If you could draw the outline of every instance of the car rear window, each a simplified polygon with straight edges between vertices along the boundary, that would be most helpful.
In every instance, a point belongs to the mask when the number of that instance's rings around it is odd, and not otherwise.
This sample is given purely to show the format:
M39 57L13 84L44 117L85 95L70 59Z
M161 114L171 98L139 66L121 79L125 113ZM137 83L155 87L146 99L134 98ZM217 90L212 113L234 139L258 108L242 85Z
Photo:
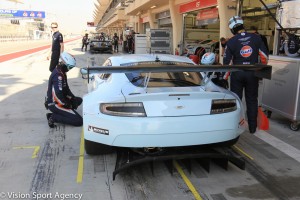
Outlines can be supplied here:
M200 86L203 78L201 74L196 72L162 72L160 73L151 73L148 85L148 87L183 87ZM146 77L148 73L126 73L126 75L129 81L136 86L141 87L143 87L146 83L147 79Z

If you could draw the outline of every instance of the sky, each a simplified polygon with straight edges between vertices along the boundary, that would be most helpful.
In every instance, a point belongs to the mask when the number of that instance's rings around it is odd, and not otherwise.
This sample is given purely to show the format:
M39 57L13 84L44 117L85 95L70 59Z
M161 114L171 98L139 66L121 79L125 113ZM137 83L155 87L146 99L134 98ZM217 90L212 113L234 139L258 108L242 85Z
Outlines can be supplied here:
M24 4L11 2L7 0L0 0L0 9L10 9L23 10L42 11L46 11L46 24L50 25L52 21L56 21L59 25L59 29L61 32L72 33L81 33L85 30L88 29L86 25L88 21L93 21L93 13L95 8L94 3L97 0L17 0Z

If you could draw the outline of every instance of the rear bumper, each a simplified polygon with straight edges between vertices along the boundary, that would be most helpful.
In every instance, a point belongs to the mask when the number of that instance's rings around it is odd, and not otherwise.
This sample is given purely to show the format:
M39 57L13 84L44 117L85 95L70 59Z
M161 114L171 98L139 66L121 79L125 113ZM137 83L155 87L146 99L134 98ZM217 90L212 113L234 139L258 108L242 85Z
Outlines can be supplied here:
M134 147L138 148L143 147L168 147L183 146L200 145L224 142L237 138L240 134L238 127L239 117L239 110L229 113L212 115L177 117L147 117L143 118L123 117L117 117L104 115L100 113L96 115L84 114L84 138L88 140L112 146L127 147ZM96 131L88 127L94 127L102 130L106 130L105 134L102 132Z

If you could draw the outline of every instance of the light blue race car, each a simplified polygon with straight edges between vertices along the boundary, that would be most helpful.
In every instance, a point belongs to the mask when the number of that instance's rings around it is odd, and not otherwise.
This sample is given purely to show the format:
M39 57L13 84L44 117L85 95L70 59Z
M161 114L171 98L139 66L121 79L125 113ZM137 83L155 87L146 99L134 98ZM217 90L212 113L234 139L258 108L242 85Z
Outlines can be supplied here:
M83 114L85 149L87 154L104 154L109 153L116 147L136 148L146 149L176 147L213 144L234 145L245 128L240 124L244 119L244 112L239 98L229 91L213 84L204 72L218 70L229 70L233 68L204 66L195 65L189 58L163 54L158 55L144 54L134 54L132 55L112 56L105 61L103 66L81 69L82 76L88 79L88 93L83 98ZM240 66L232 70L237 70Z

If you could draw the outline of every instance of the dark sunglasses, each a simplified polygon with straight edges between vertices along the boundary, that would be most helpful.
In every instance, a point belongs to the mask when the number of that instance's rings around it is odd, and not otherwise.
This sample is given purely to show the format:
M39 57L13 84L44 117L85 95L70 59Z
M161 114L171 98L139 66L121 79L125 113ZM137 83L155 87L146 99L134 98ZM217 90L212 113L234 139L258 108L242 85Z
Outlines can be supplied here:
M50 27L53 28L58 28L56 27Z

